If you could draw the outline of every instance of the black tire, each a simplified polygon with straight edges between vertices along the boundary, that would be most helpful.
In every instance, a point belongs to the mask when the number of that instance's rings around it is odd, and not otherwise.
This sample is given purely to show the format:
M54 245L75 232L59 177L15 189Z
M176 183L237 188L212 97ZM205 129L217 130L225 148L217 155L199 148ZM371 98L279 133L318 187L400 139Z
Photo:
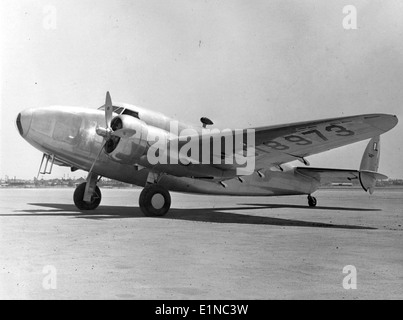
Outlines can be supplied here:
M96 209L99 205L101 201L102 195L100 190L98 186L96 186L95 190L91 198L91 202L87 202L83 200L86 184L87 183L81 183L75 190L73 198L76 206L79 210L92 210Z
M170 208L171 204L171 198L169 192L164 188L158 185L154 184L155 185L150 185L145 187L142 191L139 198L139 203L141 210L145 216L150 217L160 217L166 215Z
M315 197L309 196L308 197L308 205L311 207L315 207L317 205L317 201Z

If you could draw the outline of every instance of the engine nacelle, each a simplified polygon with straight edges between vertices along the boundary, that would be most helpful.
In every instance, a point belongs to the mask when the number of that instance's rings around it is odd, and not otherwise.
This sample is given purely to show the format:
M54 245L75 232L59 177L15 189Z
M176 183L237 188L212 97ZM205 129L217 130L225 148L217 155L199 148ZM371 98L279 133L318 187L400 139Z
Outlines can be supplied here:
M145 153L148 146L147 142L148 126L144 122L129 115L121 115L114 118L111 123L111 127L113 131L124 128L134 130L135 134L127 138L121 138L117 136L112 136L107 142L105 146L105 151L113 160L123 164L135 164L141 156Z

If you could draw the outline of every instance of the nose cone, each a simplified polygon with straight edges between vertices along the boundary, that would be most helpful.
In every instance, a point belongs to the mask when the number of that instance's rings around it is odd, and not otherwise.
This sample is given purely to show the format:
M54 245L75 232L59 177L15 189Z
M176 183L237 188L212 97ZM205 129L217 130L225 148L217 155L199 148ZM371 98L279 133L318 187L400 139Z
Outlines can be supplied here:
M26 137L30 127L32 119L32 109L27 109L18 114L16 121L17 127L19 132L22 137Z

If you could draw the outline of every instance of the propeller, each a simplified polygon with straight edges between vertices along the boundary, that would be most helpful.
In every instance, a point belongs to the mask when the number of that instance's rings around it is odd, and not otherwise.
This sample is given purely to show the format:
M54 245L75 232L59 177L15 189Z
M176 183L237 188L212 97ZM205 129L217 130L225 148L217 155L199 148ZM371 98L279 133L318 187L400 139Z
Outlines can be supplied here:
M112 103L111 97L109 91L106 93L105 106L105 113L106 127L109 128L110 128L111 123L112 119L113 108Z
M128 138L134 135L136 131L131 129L125 128L119 128L115 132L111 126L113 115L113 107L111 97L109 92L107 92L105 102L105 122L106 126L105 128L98 126L96 128L96 133L104 138L104 139L99 152L96 157L89 171L89 175L91 173L97 161L105 147L107 143L111 141L114 136L120 138Z

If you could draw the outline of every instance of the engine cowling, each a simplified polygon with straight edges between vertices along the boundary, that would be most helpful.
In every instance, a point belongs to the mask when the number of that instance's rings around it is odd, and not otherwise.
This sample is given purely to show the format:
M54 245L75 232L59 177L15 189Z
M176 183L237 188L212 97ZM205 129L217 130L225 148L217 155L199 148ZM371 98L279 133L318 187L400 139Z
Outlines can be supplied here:
M145 153L148 145L147 144L148 126L144 122L129 115L121 115L112 119L111 126L112 130L114 131L125 128L126 129L130 129L136 131L133 135L127 138L121 138L117 136L113 136L105 143L105 151L113 160L123 164L135 164L141 156Z

